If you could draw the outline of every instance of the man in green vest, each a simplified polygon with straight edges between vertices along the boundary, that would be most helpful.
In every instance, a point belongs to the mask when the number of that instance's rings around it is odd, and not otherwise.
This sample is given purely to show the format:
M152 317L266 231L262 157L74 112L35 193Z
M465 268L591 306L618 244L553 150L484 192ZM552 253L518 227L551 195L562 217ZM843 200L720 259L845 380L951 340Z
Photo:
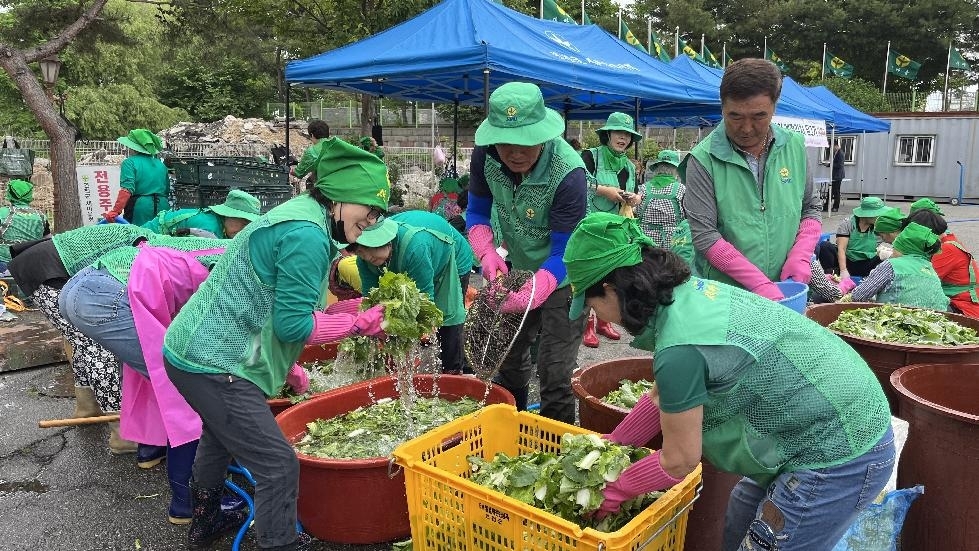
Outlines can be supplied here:
M821 233L819 206L813 198L812 172L808 168L803 135L774 126L771 121L781 89L781 74L774 64L762 59L743 59L728 65L719 87L723 120L711 134L693 149L680 165L680 174L686 187L684 201L696 251L695 268L704 277L735 285L776 301L784 298L774 281L790 279L807 284L811 276L810 260Z
M515 82L502 85L490 96L488 116L477 129L471 167L467 221L468 237L485 277L491 281L509 268L497 251L498 242L494 242L494 229L498 232L514 269L533 271L536 289L524 326L500 368L496 381L513 393L519 409L526 409L531 375L530 347L539 330L540 334L537 368L541 391L541 415L573 424L575 417L575 402L570 383L571 373L575 368L585 320L571 320L568 316L570 291L562 258L567 241L575 225L585 216L587 189L584 164L580 156L562 137L564 122L559 113L546 107L540 89L534 84ZM505 301L502 308L521 312L528 306L530 281Z

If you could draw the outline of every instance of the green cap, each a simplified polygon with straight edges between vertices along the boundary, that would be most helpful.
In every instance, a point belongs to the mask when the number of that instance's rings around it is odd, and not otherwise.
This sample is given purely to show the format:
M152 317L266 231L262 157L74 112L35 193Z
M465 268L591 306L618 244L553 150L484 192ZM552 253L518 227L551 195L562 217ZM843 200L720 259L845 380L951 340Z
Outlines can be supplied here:
M29 204L33 199L33 191L34 187L32 183L28 181L20 179L14 179L9 181L6 196L8 201L12 203Z
M512 82L500 86L489 97L489 115L478 127L475 134L475 145L482 146L505 144L531 146L542 144L562 135L565 126L563 118L558 112L546 107L543 96L538 86L530 83Z
M459 193L461 190L459 179L446 177L440 180L440 190L445 193Z
M212 212L221 216L235 218L241 218L249 221L253 221L258 218L261 213L261 204L260 200L244 191L237 189L232 189L228 194L224 203L209 207Z
M859 206L853 210L853 215L857 217L866 218L875 218L886 212L888 208L881 198L868 196L862 199Z
M645 235L635 219L623 217L613 213L597 212L587 216L579 222L569 239L563 257L572 291L572 301L569 315L570 319L577 319L584 309L585 291L615 269L621 267L638 265L642 260L642 246L654 246L653 241Z
M663 163L671 165L674 167L678 167L680 161L678 152L674 150L669 150L665 149L660 151L657 157L656 161L653 166L656 164Z
M382 221L364 229L356 241L357 245L374 248L383 246L394 240L397 235L399 226L397 222L389 218L382 219Z
M322 141L316 169L317 180L315 186L328 198L335 202L361 204L387 211L390 194L390 186L386 164L375 155L336 137Z
M936 235L927 227L918 223L912 222L905 227L893 242L894 249L904 254L931 257L934 253L935 246L940 239L940 237Z
M152 155L159 153L163 148L162 140L155 134L149 130L145 129L134 129L129 132L128 135L118 138L117 142L137 152Z
M877 217L874 225L875 233L889 233L898 232L902 229L905 218L899 208L887 208L887 211Z
M596 131L599 135L603 144L607 142L607 134L602 134L612 131L620 131L632 134L634 142L642 141L643 136L635 130L634 120L632 116L621 112L613 112L609 116L605 125Z
M945 216L943 212L933 200L929 198L921 198L910 205L910 214L912 214L919 210L927 210L941 216Z

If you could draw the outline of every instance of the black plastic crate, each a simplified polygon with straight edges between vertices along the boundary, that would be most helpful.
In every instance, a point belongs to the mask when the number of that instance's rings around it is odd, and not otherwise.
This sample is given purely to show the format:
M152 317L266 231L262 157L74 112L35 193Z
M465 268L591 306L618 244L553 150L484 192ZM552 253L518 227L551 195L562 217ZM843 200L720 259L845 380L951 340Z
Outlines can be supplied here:
M174 206L175 209L181 209L200 208L202 205L197 184L175 183L172 188L175 203Z
M198 191L202 207L223 203L230 189L240 189L256 197L261 203L260 212L264 213L293 197L293 190L291 186L234 186L201 186Z
M191 184L196 186L199 182L199 177L198 170L199 164L194 159L176 158L170 158L167 163L174 177L175 182L182 184Z

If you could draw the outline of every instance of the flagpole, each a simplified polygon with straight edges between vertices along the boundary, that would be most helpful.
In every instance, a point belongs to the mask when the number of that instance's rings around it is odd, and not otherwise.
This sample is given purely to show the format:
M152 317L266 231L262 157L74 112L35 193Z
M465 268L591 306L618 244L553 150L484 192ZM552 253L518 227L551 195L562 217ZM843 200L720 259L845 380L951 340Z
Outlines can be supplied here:
M679 53L679 26L676 26L675 35L675 49L674 58L678 57Z
M942 98L943 98L943 111L948 111L949 104L947 98L949 78L952 42L950 39L947 61L945 77L944 90Z
M886 99L886 94L887 78L890 60L890 51L891 41L888 41L886 58L885 59L885 68L883 80L883 85L882 94Z
M544 0L540 0L539 6L540 10L540 19L544 19Z
M825 80L826 56L827 58L827 44L824 42L822 61L821 80Z
M585 26L585 13L586 15L585 8L585 0L582 0L581 5L581 13L582 11L581 20L581 24Z
M706 60L704 56L704 45L705 35L706 34L702 33L701 40L700 56Z
M727 56L726 51L726 41L725 41L722 46L722 69L726 69Z
M647 50L650 54L654 51L652 47L652 37L651 18L647 18Z
M767 34L766 36L765 34L764 41L763 59L768 59Z
M620 40L622 39L621 33L622 27L622 12L621 8L619 8L618 15L618 26L617 35Z

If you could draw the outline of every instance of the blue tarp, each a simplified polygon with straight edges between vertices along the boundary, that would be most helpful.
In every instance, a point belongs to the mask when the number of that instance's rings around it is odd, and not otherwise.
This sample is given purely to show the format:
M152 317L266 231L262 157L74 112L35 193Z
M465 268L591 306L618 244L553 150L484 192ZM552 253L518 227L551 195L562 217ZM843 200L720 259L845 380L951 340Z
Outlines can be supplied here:
M889 132L891 126L890 122L879 119L858 110L845 102L824 86L808 87L808 92L821 101L834 112L833 122L836 127L834 131L838 134L848 134L864 132Z
M612 111L635 112L637 97L642 111L656 109L674 116L720 108L716 90L681 76L670 66L630 46L595 25L582 26L535 19L488 0L445 0L414 18L371 37L313 57L289 63L286 68L286 82L423 102L454 102L482 106L484 101L484 75L490 90L515 79L539 84L550 107L580 119L585 113L598 117Z

